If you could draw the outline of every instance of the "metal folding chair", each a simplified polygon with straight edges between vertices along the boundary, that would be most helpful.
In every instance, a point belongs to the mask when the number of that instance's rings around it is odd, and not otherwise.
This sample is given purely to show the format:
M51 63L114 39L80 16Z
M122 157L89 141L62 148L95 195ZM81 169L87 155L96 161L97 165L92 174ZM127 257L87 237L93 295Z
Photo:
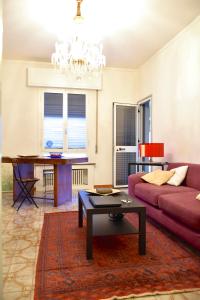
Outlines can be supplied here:
M12 206L13 207L19 200L20 202L20 203L17 209L17 211L18 211L26 199L32 204L33 204L38 208L33 196L32 197L32 193L34 186L39 179L37 178L22 178L19 165L17 162L17 160L13 159L12 161L14 178L18 185L20 189L20 191L13 203Z

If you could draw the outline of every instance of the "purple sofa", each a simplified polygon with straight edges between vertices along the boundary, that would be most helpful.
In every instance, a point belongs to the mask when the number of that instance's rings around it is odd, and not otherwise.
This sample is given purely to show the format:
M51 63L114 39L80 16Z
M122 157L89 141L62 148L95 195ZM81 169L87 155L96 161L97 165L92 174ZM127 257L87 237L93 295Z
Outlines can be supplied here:
M159 186L147 183L141 179L142 173L133 174L128 177L128 192L130 196L136 196L146 207L147 215L189 243L196 248L200 250L200 201L194 198L200 193L200 164L180 163L168 163L168 170L185 165L189 166L185 180L181 185L177 187L166 184Z

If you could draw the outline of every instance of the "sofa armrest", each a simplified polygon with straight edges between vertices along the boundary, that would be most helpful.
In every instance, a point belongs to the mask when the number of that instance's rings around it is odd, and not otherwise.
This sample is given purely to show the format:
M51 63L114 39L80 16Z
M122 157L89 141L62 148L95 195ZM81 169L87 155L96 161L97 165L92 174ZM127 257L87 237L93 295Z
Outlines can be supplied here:
M128 178L128 193L130 196L134 196L135 195L134 190L135 192L135 185L139 183L143 183L145 182L141 179L141 175L142 176L147 173L141 172L138 173L129 175Z

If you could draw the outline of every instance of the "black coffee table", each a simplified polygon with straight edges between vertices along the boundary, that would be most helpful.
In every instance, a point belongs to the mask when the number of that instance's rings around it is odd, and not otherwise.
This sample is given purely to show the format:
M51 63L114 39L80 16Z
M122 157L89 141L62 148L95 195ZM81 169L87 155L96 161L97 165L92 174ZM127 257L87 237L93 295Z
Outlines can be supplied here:
M83 227L83 212L86 218L86 255L87 259L93 259L93 251L92 242L93 236L117 235L126 234L138 234L139 238L138 246L140 255L144 255L146 252L146 210L145 206L141 204L137 198L133 198L122 192L118 194L109 196L119 200L128 199L132 201L129 203L122 203L122 205L117 207L101 207L95 208L91 203L89 199L90 194L88 192L81 190L78 194L78 203L79 207L78 220L79 227ZM118 221L110 221L109 214L129 213L131 212L137 213L139 217L139 228L135 228L125 217Z

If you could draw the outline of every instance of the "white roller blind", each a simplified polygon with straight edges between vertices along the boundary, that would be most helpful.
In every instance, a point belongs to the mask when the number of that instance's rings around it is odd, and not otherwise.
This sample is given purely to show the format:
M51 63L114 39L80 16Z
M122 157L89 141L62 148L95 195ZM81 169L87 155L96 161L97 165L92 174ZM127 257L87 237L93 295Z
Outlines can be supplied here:
M46 149L53 148L58 149L62 149L63 147L63 98L63 94L61 93L44 93L44 148Z
M68 94L68 135L67 133L68 141L68 148L71 149L82 149L86 148L87 133L86 126L86 98L84 94Z

